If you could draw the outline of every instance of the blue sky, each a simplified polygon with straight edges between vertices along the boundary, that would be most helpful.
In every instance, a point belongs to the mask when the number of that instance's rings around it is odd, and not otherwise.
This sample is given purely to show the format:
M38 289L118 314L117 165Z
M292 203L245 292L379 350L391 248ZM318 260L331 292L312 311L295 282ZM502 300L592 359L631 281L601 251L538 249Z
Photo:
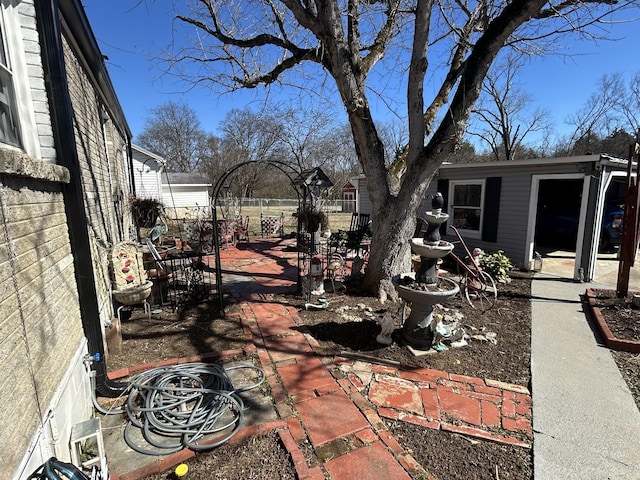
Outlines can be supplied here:
M254 91L240 91L220 97L203 88L186 91L186 87L170 77L163 77L150 58L151 54L163 49L169 43L172 32L172 2L159 1L155 2L84 0L85 10L103 54L108 57L107 68L135 139L143 129L151 109L170 101L186 103L196 112L204 130L217 135L219 125L230 109L260 104ZM579 109L596 87L597 80L605 73L620 72L629 77L640 69L640 57L638 50L640 43L640 22L615 25L612 36L618 40L598 43L584 42L571 44L571 58L549 57L535 59L523 70L523 89L534 98L536 104L551 111L558 131L565 129L564 121L568 115Z

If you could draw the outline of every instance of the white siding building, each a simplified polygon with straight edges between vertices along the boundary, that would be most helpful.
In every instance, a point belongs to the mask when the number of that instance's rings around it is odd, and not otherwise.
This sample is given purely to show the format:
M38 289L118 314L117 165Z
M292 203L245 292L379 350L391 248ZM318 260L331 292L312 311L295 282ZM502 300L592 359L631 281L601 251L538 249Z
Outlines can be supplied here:
M162 201L170 216L174 211L179 219L186 209L195 208L210 208L210 191L212 188L212 184L207 182L205 178L198 174L190 173L185 173L167 172L162 178Z
M162 176L165 166L165 162L163 158L141 147L134 144L132 147L132 174L134 182L136 195L138 198L162 200Z

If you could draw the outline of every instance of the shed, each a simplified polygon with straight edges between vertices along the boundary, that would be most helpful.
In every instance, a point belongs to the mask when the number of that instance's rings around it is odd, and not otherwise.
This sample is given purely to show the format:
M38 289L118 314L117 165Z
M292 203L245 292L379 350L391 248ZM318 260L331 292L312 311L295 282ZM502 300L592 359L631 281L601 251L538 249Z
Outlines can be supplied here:
M132 144L132 174L137 198L152 199L162 201L162 174L165 167L165 160L160 156L137 145Z
M209 207L210 203L210 192L212 185L202 175L195 173L167 172L163 177L162 190L162 200L166 208L171 209L182 209L198 207Z
M535 252L548 248L554 248L553 242L560 238L543 238L542 232L550 227L550 216L570 229L561 248L575 255L573 279L591 281L594 277L604 215L608 204L625 195L627 161L604 154L480 163L442 164L430 185L425 200L417 215L431 209L431 196L439 190L445 199L443 210L450 215L450 219L442 228L443 237L449 241L458 240L447 226L453 222L471 249L477 247L487 251L503 250L516 266L532 270ZM372 211L364 175L354 179L358 211L366 213Z
M354 177L349 180L349 183L355 187L355 212L367 214L371 214L372 212L371 204L369 194L367 189L366 180L366 176L362 174L360 176Z
M356 212L356 202L357 188L351 182L347 182L342 188L341 192L342 200L342 212Z
M486 251L503 250L515 265L532 270L535 252L547 248L556 248L575 253L573 279L590 281L594 276L606 204L625 195L627 161L602 154L568 157L465 164L443 164L430 186L422 210L430 210L430 196L438 191L442 193L445 201L443 210L450 215L448 223L456 226L471 248L478 247ZM453 240L452 231L445 226L442 230L446 239ZM543 232L555 232L550 236L543 236Z

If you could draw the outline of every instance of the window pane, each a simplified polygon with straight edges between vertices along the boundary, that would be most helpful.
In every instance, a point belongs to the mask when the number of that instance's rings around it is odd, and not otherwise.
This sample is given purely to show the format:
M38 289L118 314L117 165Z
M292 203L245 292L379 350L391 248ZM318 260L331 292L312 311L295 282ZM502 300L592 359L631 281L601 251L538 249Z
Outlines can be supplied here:
M6 68L10 68L7 62L5 51L4 40L4 26L2 22L2 18L0 16L0 64L6 67Z
M454 207L453 212L453 224L456 228L466 230L472 230L479 231L480 227L480 210L473 208L464 208Z
M15 146L20 146L18 127L14 114L15 108L13 94L13 90L10 77L4 69L0 69L0 141Z
M456 206L467 206L480 207L481 203L481 198L482 186L478 184L473 185L455 185L453 203Z

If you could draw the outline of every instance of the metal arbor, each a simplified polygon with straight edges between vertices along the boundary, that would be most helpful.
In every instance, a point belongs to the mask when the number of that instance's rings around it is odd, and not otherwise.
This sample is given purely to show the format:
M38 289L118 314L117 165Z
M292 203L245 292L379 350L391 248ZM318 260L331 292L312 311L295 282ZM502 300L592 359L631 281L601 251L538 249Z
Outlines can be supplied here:
M273 160L253 160L239 163L226 171L220 176L215 185L212 193L211 214L214 230L215 270L219 309L224 315L224 300L220 254L220 237L218 229L219 225L217 214L221 190L226 186L229 179L239 168L252 164L263 164L269 167L274 167L286 176L295 190L298 202L297 213L297 226L296 237L299 244L302 237L309 235L308 224L303 223L300 212L311 211L318 208L319 194L333 184L326 175L319 167L302 171L296 171L291 165L284 162ZM303 248L297 248L297 263L298 267L297 280L298 293L302 286L302 273L309 261L309 256L316 253Z

